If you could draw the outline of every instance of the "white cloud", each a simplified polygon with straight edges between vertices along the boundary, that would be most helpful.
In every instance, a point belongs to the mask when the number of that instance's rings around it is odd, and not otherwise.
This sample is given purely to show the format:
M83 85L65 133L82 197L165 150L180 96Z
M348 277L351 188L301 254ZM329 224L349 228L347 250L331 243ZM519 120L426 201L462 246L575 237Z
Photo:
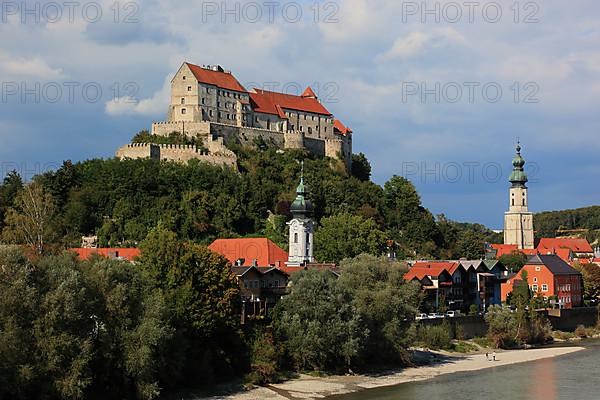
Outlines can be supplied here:
M6 53L0 53L0 70L4 78L34 78L46 80L53 80L65 78L66 75L61 68L53 68L44 60L38 57L32 58L15 57Z
M127 96L110 100L105 103L105 112L111 116L137 115L144 116L164 116L166 112L170 99L171 83L172 75L169 75L165 80L161 89L153 94L153 96L149 98L140 100Z
M397 39L389 50L377 57L381 61L389 61L398 58L408 58L420 53L431 36L421 32L411 32L408 36L399 38Z
M443 47L451 43L462 44L466 43L465 39L459 32L452 28L436 29L429 34L418 31L410 32L407 36L397 38L389 50L384 53L377 56L377 61L391 61L397 59L405 59L413 57L421 53L430 45L436 48Z

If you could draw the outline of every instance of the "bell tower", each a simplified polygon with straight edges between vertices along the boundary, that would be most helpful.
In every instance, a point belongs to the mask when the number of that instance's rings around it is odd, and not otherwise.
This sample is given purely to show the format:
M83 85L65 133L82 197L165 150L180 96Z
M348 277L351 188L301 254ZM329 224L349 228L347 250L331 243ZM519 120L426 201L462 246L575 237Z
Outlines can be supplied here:
M313 231L314 227L313 222L310 218L313 212L313 207L310 201L306 197L307 192L304 184L303 171L302 166L302 173L299 185L296 190L297 197L292 204L290 210L293 216L292 220L286 224L289 226L289 254L287 266L301 266L314 261L313 256Z
M521 155L521 147L519 142L516 147L516 154L512 162L513 166L513 170L509 179L511 186L509 192L509 211L505 213L504 224L504 244L517 245L517 249L534 249L533 213L529 212L528 207L528 189L526 185L528 178L524 169L525 161Z

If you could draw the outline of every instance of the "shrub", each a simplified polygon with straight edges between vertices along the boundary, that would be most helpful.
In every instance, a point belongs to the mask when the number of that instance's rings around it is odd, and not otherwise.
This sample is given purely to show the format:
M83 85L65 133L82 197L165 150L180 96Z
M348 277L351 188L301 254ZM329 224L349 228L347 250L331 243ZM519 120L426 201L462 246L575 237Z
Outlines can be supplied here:
M582 325L579 325L574 332L574 335L580 338L587 338L588 336L586 328Z
M422 326L419 331L419 335L418 340L423 343L427 347L435 350L442 349L451 349L452 347L450 332L451 326L445 321L442 325L434 325Z
M277 382L281 379L278 373L278 351L274 341L272 331L269 329L263 332L258 332L252 344L251 372L248 374L247 379L251 384L260 385Z

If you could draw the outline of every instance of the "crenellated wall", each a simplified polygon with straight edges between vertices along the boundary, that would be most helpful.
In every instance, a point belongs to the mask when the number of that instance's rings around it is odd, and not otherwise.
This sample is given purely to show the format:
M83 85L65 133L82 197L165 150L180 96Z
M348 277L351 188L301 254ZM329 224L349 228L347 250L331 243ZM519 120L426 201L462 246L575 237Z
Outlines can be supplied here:
M160 144L138 143L128 144L118 149L115 156L121 159L131 159L150 158L158 160L174 161L184 163L186 163L194 159L216 165L231 167L237 169L237 158L234 153L224 147L222 143L217 140L209 142L209 149L211 148L216 151L200 151L193 145Z
M187 136L194 137L198 135L204 136L209 134L211 123L206 121L200 122L192 122L178 121L176 122L156 122L152 124L152 135L167 136L173 132L185 133Z

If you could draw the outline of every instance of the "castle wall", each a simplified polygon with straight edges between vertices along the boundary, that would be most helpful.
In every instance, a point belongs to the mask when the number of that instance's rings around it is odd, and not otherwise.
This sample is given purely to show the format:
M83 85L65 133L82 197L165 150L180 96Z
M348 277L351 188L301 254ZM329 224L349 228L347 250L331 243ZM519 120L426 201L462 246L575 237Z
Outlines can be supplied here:
M167 136L171 133L175 131L180 132L185 132L186 135L191 137L202 136L207 136L210 132L210 122L188 122L180 121L178 122L156 122L152 124L152 134L154 135Z
M123 146L117 151L116 156L121 159L131 158L129 159L152 158L158 160L173 161L186 163L192 160L197 160L215 165L237 168L237 158L234 153L225 148L218 140L214 143L210 142L209 144L215 151L214 153L202 152L198 150L192 145L155 144L139 143L130 144Z
M304 137L304 145L307 150L312 153L321 156L325 156L326 154L326 141L305 136Z
M304 135L300 132L293 131L291 132L284 132L284 149L304 149Z
M159 159L159 157L155 151L152 151L152 146L154 145L143 143L134 143L123 146L116 151L116 157L123 159L129 158L133 159L146 158L152 158L153 155L155 159Z

